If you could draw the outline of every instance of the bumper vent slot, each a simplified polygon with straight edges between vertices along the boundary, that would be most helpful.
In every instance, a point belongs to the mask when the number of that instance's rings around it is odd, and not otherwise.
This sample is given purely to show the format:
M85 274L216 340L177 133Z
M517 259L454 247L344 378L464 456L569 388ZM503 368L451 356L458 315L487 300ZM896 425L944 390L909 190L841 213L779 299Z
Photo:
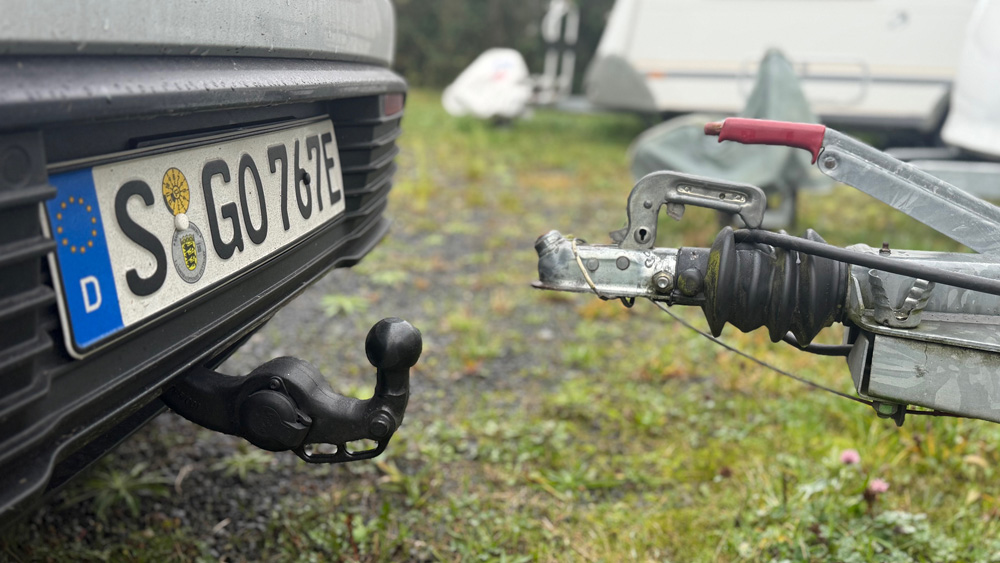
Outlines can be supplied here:
M42 274L46 254L54 248L53 242L42 234L39 204L55 195L55 189L48 184L42 138L40 133L18 133L0 136L0 223L3 227L0 237L0 420L13 409L27 404L46 393L49 383L48 378L39 368L39 356L52 350L52 342L43 329L41 315L56 299L51 287L43 285Z

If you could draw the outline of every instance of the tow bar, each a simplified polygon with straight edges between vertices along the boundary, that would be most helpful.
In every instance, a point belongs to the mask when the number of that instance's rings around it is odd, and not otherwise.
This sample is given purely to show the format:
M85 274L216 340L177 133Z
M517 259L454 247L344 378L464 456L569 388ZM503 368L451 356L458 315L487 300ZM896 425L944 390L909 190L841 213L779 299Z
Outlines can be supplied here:
M783 341L815 354L845 356L860 400L874 407L878 415L902 423L906 414L957 415L1000 422L1000 209L916 168L823 125L731 118L705 126L706 133L746 144L785 145L809 150L820 171L884 202L971 249L979 254L916 251L856 244L845 249L829 245L811 228L803 238L759 229L765 205L765 194L757 187L667 171L650 174L637 182L628 199L626 228L611 233L613 245L592 245L552 231L536 240L539 281L533 285L541 289L593 293L604 299L620 299L629 306L637 297L652 300L664 309L675 304L701 307L713 337L718 337L727 322L746 332L765 326L773 342ZM739 215L747 229L724 228L709 248L655 248L658 212L665 206L669 215L679 220L688 204ZM848 327L842 346L811 345L812 339L836 321ZM915 404L935 411L908 409Z
M306 361L292 357L280 357L262 364L246 376L225 375L205 368L197 368L187 374L162 396L164 402L178 414L209 429L244 438L257 447L271 451L292 451L309 463L339 463L374 458L384 451L392 435L402 423L409 396L409 371L416 363L422 351L421 333L409 323L399 318L387 318L376 323L367 335L365 347L368 360L376 369L376 384L373 397L366 400L350 398L333 392L320 372ZM365 439L376 442L376 447L362 451L349 451L347 443ZM336 450L327 452L312 451L319 444L332 444Z

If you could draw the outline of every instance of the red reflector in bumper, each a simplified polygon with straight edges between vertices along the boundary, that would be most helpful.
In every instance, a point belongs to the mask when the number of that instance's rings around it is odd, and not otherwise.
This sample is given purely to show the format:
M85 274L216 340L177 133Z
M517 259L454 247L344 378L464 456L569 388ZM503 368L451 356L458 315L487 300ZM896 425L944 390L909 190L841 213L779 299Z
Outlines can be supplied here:
M393 93L391 94L386 94L382 96L383 106L383 116L391 116L403 111L405 96L401 93Z

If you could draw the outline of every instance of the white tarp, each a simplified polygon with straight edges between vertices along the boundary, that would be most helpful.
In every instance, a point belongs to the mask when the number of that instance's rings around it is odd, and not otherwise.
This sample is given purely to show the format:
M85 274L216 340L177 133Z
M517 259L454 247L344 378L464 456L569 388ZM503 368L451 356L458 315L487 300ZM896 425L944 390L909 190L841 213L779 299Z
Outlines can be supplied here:
M442 103L448 113L455 116L471 115L483 119L512 119L523 113L532 95L532 84L526 63L520 53L515 50L507 48L494 48L486 51L474 60L443 92Z

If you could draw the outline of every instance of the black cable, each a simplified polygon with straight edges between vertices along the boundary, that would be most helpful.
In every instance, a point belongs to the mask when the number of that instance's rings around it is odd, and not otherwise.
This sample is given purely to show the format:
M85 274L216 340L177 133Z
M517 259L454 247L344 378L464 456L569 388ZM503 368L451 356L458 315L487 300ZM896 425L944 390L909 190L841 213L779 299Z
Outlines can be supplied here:
M956 414L943 411L931 410L924 410L908 408L904 411L908 414L938 417L967 418L965 415Z
M853 347L849 345L833 345L813 344L801 345L792 333L788 331L782 339L782 341L791 345L800 350L817 355L826 356L839 356L844 357L848 356Z
M850 264L872 268L882 271L921 279L959 288L1000 296L1000 281L979 276L954 272L919 264L845 249L828 244L758 229L742 229L734 232L735 243L760 243L822 257Z

